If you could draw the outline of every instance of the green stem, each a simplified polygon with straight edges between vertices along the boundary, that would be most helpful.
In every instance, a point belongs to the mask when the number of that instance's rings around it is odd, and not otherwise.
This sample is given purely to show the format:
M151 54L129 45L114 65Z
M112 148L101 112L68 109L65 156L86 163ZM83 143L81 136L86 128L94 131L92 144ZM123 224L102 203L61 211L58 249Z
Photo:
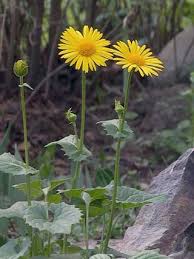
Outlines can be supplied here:
M83 71L82 74L82 99L81 116L81 122L80 139L80 144L79 149L81 152L83 148L84 138L85 124L85 120L86 104L86 75Z
M100 253L103 253L103 246L104 236L106 228L106 214L103 214L103 226L101 238L100 251Z
M190 106L191 114L191 147L193 147L194 145L194 104L193 106L194 98L194 91L193 86L190 87L192 87L191 91L192 89L191 105L190 103L191 108Z
M48 231L48 257L50 257L51 253L51 235Z
M82 74L82 99L81 116L81 122L80 137L79 146L78 146L80 153L82 152L84 143L84 139L85 123L86 104L86 75L83 71ZM72 181L72 188L76 188L78 179L79 179L80 173L80 162L76 162L75 168L75 172Z
M29 157L28 146L28 142L27 135L28 137L27 126L26 110L25 99L25 89L23 85L23 77L20 77L20 91L21 105L22 113L23 127L24 143L25 153L25 157L26 171L28 171L29 165ZM26 174L27 193L27 197L28 205L29 207L31 204L31 189L30 180L31 182L30 175L28 174Z
M67 253L67 236L65 233L64 235L62 247L62 253L65 254Z
M80 169L80 163L78 160L75 164L75 170L74 175L72 181L72 189L76 188L78 179L79 179Z
M89 255L89 207L90 206L86 205L86 211L85 226L85 238L86 254L86 258L88 259Z
M119 180L119 170L120 158L121 144L122 140L119 138L117 142L115 160L114 178L113 195L112 199L111 208L110 219L109 219L107 231L106 236L104 243L103 252L106 253L111 235L114 215L116 203L117 192ZM128 77L128 80L126 80L125 92L124 107L124 112L122 117L120 120L119 132L123 130L126 114L128 108L129 98L129 92L131 83L132 73L133 72L131 72Z

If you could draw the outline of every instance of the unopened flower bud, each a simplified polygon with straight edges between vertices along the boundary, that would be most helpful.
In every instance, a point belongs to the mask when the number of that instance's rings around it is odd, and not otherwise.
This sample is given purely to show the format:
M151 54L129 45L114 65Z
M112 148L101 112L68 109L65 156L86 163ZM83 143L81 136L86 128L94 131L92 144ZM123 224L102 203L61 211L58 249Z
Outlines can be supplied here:
M121 105L120 101L115 100L115 110L119 117L121 117L122 116L124 111L124 107Z
M14 67L13 68L14 74L18 77L23 77L27 75L28 73L28 65L26 61L24 60L18 60L18 61L14 63Z
M74 123L76 122L77 116L76 114L71 111L71 107L65 114L66 117L69 122L73 124Z

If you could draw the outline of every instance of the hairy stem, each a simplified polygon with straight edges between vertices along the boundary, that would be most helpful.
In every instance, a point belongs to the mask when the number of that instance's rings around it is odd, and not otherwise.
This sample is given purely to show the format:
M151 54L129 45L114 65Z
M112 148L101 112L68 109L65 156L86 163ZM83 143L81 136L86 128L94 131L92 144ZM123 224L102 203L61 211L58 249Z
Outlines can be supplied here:
M111 208L110 217L108 224L108 226L106 236L104 243L103 252L106 253L111 235L112 229L113 220L114 216L116 201L118 185L119 181L119 168L120 160L121 142L122 142L120 138L119 138L117 142L115 158L114 177L113 195L112 200ZM125 91L124 106L124 110L122 118L120 120L119 130L120 132L123 130L126 114L128 108L129 96L129 92L131 83L132 71L129 75L127 80L126 81Z
M28 140L27 123L26 112L25 95L25 87L21 85L23 85L23 77L20 77L20 90L21 106L22 114L23 126L24 144L25 152L25 156L26 172L28 171L29 167L29 157L28 144ZM30 181L31 183L30 175L28 174L26 174L27 193L27 197L28 205L29 207L31 204L31 188Z
M86 254L86 258L88 259L89 255L88 251L89 249L89 207L90 206L86 205L86 211L85 226L85 238Z
M28 206L31 206L31 183L30 174L27 174L29 167L29 159L28 142L28 138L27 123L26 110L25 91L25 86L23 86L23 77L20 77L20 90L21 108L22 112L23 130L24 141L25 155L26 172L26 176L27 194L27 198ZM32 246L30 250L30 256L34 255L33 254L33 237L32 228L30 227L28 227L29 235L31 239L32 242Z
M84 139L85 123L86 104L86 75L83 71L82 73L82 99L81 116L81 123L80 136L80 140L78 144L78 146L80 153L82 152L84 143ZM80 162L78 161L75 166L75 172L72 181L72 188L76 188L78 179L79 179L80 173Z
M65 254L67 253L67 235L65 234L64 233L63 238L62 249L62 253Z
M51 235L48 231L48 257L50 257L52 251L51 242Z

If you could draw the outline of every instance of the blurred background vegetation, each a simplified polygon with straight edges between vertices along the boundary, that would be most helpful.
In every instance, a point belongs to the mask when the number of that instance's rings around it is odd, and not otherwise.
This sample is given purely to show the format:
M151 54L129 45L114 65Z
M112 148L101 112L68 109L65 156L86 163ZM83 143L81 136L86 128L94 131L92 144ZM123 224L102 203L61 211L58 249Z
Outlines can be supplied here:
M164 61L165 71L161 76L160 80L145 79L137 76L133 77L133 85L130 104L130 111L127 115L130 124L135 133L135 139L124 147L121 163L122 167L122 182L127 181L129 185L146 189L148 184L154 175L163 169L189 147L193 146L193 131L194 121L193 104L194 88L190 74L194 69L194 0L28 0L0 0L0 148L0 153L7 151L15 152L16 156L22 158L24 150L19 102L18 83L12 72L14 62L18 59L26 59L29 64L29 73L27 81L35 90L27 92L28 97L27 102L30 154L33 165L41 169L42 178L65 175L69 175L70 167L68 162L60 150L44 149L45 144L67 135L71 130L64 117L64 111L71 107L76 112L80 115L80 73L65 64L58 57L57 46L61 32L70 25L80 30L85 23L92 26L103 32L105 37L114 43L118 40L137 39L142 44L146 44ZM114 146L111 139L104 136L101 128L95 125L97 121L114 118L113 107L115 98L122 98L122 83L126 75L114 64L110 61L109 66L88 75L86 143L93 152L93 157L89 163L83 165L82 172L82 180L85 186L105 185L111 181L113 164ZM1 207L5 207L16 198L16 191L9 187L16 183L15 179L0 175L0 193L2 198ZM127 215L123 213L117 217L118 223L115 228L117 234L122 233L123 223Z
M29 61L30 69L29 82L34 86L45 76L49 77L46 83L45 91L47 96L49 94L50 84L54 85L56 81L52 78L57 74L62 70L68 70L61 67L54 71L60 63L57 57L57 45L60 33L68 26L72 26L79 29L85 24L91 25L101 30L107 38L114 42L120 39L138 39L142 43L147 43L157 54L163 46L179 32L186 27L192 24L194 17L194 4L193 0L80 0L76 1L70 0L8 0L0 0L0 60L1 84L5 82L8 91L14 85L12 81L13 77L12 69L14 61L19 58L25 58Z

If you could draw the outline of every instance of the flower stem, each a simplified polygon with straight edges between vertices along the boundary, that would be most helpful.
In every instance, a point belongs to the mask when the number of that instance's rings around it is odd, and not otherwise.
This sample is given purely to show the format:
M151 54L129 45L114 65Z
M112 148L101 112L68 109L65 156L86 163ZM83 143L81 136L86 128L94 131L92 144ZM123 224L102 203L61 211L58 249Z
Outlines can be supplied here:
M88 259L89 255L89 207L90 206L86 205L86 210L85 225L85 238L86 254L86 258Z
M66 254L67 252L67 236L65 233L63 236L62 250L62 254Z
M28 137L27 126L26 112L25 97L25 87L23 85L23 77L20 77L20 92L21 104L22 114L23 126L24 144L25 152L25 156L26 172L28 171L29 165L29 157L28 146L28 142L27 135ZM27 193L27 197L28 205L29 207L31 204L31 189L30 180L31 182L30 175L28 174L26 174Z
M51 235L48 231L48 257L50 257L52 251L51 242Z
M27 174L29 167L29 159L28 142L28 138L27 123L25 97L25 88L23 85L23 77L20 77L20 90L21 108L22 112L23 130L24 142L25 156L26 172L26 176L27 194L27 198L28 206L31 206L31 183L30 174ZM32 243L32 246L30 250L30 258L33 254L33 235L32 228L30 227L28 227L29 235L31 239Z
M82 151L84 142L84 138L85 124L85 120L86 104L86 75L83 71L82 74L82 100L81 117L81 122L80 139L80 143L79 150Z
M119 169L120 159L121 143L122 141L120 137L117 142L115 160L114 175L114 179L113 194L111 208L110 219L109 219L107 231L106 236L104 243L103 252L106 253L111 235L114 215L116 203L117 192L119 180ZM129 92L131 84L132 72L129 75L127 80L126 81L125 91L124 106L124 110L122 118L120 120L119 130L120 132L123 130L126 114L128 108L129 96Z
M78 146L80 153L82 152L84 143L84 139L85 123L86 104L86 75L83 71L82 73L82 98L81 115L81 123L80 136L80 140L78 144ZM72 181L72 188L76 188L78 179L79 179L80 173L80 161L77 161L75 167L75 172Z
M194 145L194 104L193 106L194 98L194 87L192 84L191 89L192 93L190 106L191 114L191 147L193 147Z

